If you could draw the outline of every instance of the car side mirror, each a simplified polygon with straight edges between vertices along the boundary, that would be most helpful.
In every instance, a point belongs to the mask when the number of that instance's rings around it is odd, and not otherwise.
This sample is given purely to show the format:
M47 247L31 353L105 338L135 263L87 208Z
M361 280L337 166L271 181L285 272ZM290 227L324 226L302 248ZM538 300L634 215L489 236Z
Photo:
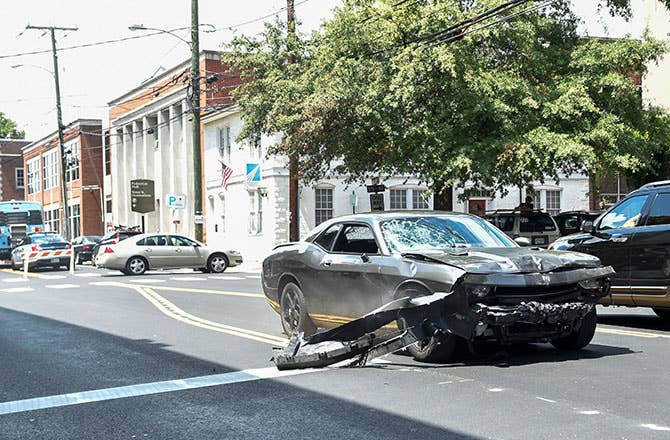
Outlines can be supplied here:
M368 255L364 253L362 255L361 253L361 258L364 263L369 263L370 261L370 259Z
M526 237L518 237L514 238L514 241L521 246L526 247L531 245L531 240Z
M581 225L581 231L587 233L592 233L594 229L594 225L593 221L588 220L584 220Z

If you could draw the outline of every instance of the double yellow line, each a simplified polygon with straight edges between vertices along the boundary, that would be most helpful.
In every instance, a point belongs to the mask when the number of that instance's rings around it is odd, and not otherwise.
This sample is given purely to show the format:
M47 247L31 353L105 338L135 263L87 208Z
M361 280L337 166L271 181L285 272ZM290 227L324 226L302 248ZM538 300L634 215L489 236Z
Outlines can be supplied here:
M236 336L268 344L274 346L283 346L288 343L288 339L281 337L232 326L208 320L189 314L171 302L155 292L154 288L139 286L134 286L124 285L135 290L139 293L160 311L167 316L183 323L205 329Z

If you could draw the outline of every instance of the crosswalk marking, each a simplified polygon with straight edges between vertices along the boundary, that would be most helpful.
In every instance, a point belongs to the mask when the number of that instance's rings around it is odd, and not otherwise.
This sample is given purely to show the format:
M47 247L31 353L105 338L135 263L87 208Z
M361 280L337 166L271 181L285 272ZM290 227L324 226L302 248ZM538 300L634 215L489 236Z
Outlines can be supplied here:
M86 272L88 273L83 273L75 274L75 276L80 277L99 277L102 275L99 273L94 273Z
M35 289L27 287L18 287L14 288L0 289L1 292L7 293L11 293L30 292L35 290Z
M177 281L202 281L206 278L202 277L171 277L170 280Z
M16 277L18 278L7 278L0 280L0 282L4 283L6 282L11 283L26 282L29 280L24 278L20 278Z
M125 280L124 278L124 282L136 283L141 284L163 283L167 280L159 279L151 279L141 278L139 279L135 279Z
M81 286L74 284L70 284L65 283L61 284L57 284L45 285L46 288L57 289L80 288L79 287Z
M229 276L225 275L227 276L211 276L207 277L208 279L221 280L242 280L246 278L242 277L234 276Z

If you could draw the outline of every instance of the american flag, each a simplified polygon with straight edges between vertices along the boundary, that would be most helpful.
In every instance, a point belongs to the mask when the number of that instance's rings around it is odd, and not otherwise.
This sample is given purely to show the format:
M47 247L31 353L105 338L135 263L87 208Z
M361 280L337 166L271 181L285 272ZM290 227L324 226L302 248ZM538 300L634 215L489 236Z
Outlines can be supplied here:
M220 161L221 165L221 177L222 179L221 184L224 190L226 189L229 178L232 176L233 172L232 168L228 166L222 161Z

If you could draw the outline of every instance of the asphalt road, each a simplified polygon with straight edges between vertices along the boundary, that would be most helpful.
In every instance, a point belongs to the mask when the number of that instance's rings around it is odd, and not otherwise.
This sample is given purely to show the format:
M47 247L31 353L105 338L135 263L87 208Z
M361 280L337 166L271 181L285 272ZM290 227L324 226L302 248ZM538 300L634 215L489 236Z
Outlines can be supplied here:
M479 346L476 355L463 350L450 365L418 364L406 356L391 355L363 368L332 368L280 374L270 361L271 348L284 342L278 318L261 295L259 274L230 271L218 276L186 271L158 272L135 278L87 267L75 272L39 272L26 280L10 270L0 270L0 439L414 439L670 439L669 368L670 325L644 309L600 308L598 333L590 346L577 353L559 353L546 344L525 345L506 350L494 345Z

